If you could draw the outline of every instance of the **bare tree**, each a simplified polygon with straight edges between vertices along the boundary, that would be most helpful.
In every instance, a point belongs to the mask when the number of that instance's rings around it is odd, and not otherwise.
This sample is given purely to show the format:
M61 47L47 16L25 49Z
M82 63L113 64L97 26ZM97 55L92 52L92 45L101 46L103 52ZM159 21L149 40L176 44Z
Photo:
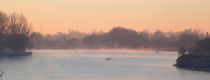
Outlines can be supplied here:
M6 28L8 25L8 18L6 14L7 13L4 13L0 11L0 34L3 34L5 32Z
M8 27L8 32L9 34L18 35L24 35L28 36L30 32L31 28L31 26L28 22L28 21L23 15L19 15L19 14L14 13L9 16L10 23Z
M10 15L9 18L9 24L7 30L6 30L8 34L8 48L9 48L15 52L17 53L22 52L24 52L26 48L29 43L29 34L31 29L31 25L29 24L27 19L22 15L21 15L14 13Z
M6 14L6 13L0 11L0 53L3 49L4 51L5 41L5 35L4 35L6 31L6 29L8 26L8 18Z

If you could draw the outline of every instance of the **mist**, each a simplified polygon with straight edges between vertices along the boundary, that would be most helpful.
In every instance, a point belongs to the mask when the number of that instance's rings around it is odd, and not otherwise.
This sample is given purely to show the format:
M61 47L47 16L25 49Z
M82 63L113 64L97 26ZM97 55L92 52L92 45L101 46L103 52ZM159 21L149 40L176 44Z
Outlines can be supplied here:
M158 30L154 32L144 31L136 31L132 29L128 29L123 27L115 27L113 28L107 32L102 32L85 33L77 31L70 31L66 33L59 32L55 34L47 34L45 35L39 32L35 32L31 33L31 41L33 44L33 49L139 49L152 50L150 49L161 50L174 51L178 50L178 48L182 47L186 47L190 48L195 46L195 43L199 40L203 39L208 36L207 33L205 33L200 30L186 29L182 31L178 32L165 32Z

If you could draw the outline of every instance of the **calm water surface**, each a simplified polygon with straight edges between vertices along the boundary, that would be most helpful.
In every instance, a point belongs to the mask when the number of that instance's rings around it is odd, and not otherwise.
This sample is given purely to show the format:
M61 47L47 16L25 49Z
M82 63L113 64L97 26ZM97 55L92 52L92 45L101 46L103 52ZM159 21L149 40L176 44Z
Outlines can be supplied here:
M110 51L60 51L41 50L39 51L34 51L33 56L27 57L0 58L0 71L5 72L4 77L3 75L3 80L210 80L210 73L204 72L185 70L176 68L172 66L175 62L176 58L179 56L172 52L160 52L158 55L154 52L128 52L120 51L122 52ZM106 60L107 56L111 58L111 60Z

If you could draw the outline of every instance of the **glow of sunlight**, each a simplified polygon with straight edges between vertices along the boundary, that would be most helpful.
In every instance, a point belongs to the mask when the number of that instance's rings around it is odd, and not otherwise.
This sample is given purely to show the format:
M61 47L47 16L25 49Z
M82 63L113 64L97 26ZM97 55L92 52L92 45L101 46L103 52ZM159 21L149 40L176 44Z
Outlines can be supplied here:
M146 30L153 31L158 30L169 31L173 30L174 31L179 31L187 28L200 29L206 31L210 31L209 23L210 19L210 0L1 0L0 3L1 10L8 13L15 12L24 14L33 24L33 31L40 31L40 25L44 26L42 27L42 32L45 33L68 32L69 29L81 31L86 32L98 31L103 30L101 31L106 31L110 30L113 26L121 26L137 30L137 31Z

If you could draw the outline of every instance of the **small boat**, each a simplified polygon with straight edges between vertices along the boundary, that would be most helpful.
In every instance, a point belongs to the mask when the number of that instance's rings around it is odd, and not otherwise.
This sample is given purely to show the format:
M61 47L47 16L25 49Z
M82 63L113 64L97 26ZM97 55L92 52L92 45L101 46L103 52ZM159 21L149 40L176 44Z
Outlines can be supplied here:
M157 50L156 53L159 53L159 50Z
M105 60L111 60L111 58L105 58Z

